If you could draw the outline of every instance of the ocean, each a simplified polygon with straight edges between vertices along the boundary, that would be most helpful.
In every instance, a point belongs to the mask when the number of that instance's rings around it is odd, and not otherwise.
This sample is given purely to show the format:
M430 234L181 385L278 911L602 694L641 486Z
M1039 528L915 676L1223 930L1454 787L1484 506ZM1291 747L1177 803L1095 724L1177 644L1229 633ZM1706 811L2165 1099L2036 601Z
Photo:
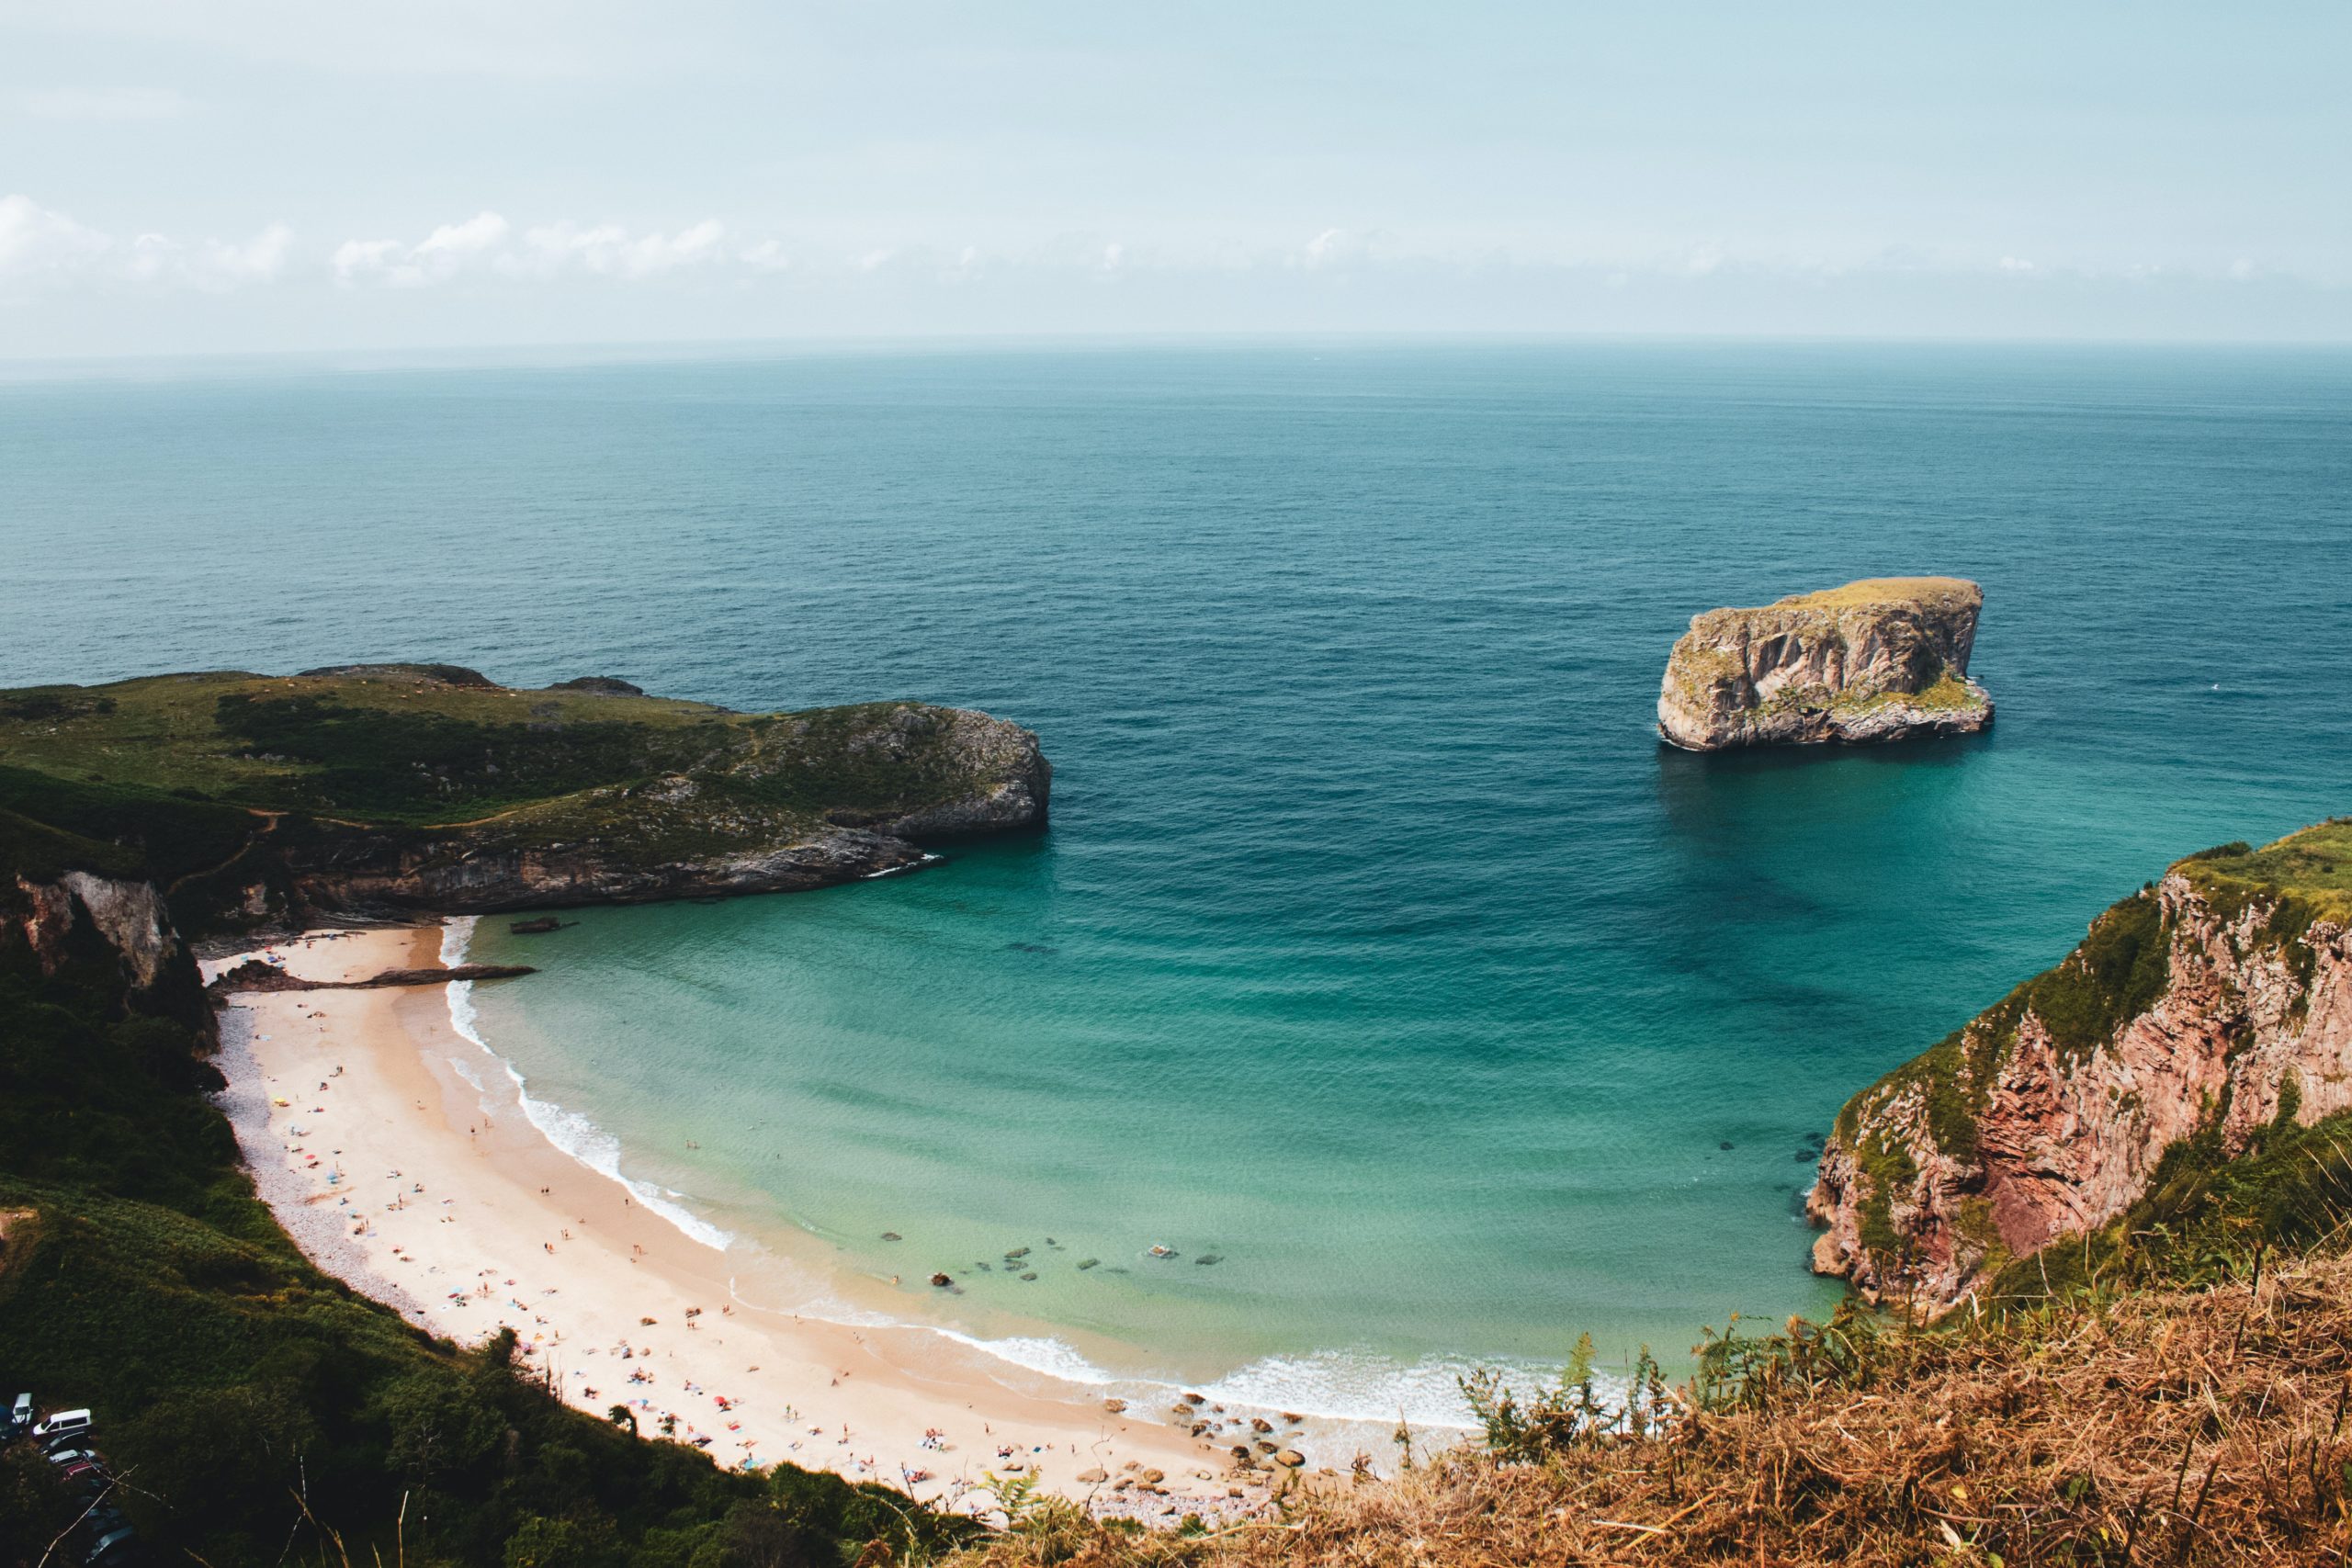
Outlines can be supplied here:
M19 369L0 376L0 684L394 659L459 661L515 685L596 673L745 709L904 696L983 708L1036 729L1057 770L1049 832L947 847L922 874L804 896L577 913L574 928L528 939L482 921L469 951L545 973L456 998L469 1028L521 1078L549 1133L731 1239L745 1299L937 1328L1016 1364L1102 1380L1170 1380L1334 1416L1448 1420L1461 1368L1557 1366L1582 1332L1617 1366L1646 1344L1679 1367L1706 1328L1827 1311L1838 1291L1805 1271L1810 1148L1845 1098L2062 955L2094 915L2189 851L2352 809L2352 356L2341 352L1665 343L1297 343L358 363L300 361ZM1650 726L1664 657L1691 614L1876 574L1972 576L1987 596L1973 669L1999 705L1987 736L1860 750L1695 757L1660 747Z

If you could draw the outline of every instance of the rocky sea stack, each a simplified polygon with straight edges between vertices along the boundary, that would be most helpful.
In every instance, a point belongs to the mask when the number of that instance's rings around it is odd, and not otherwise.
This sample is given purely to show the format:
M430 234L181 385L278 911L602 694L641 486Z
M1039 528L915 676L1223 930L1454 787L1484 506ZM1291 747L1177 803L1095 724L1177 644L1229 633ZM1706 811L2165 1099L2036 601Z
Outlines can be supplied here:
M1674 648L1665 673L1657 710L1660 737L1680 749L1706 751L1749 746L1832 742L1870 743L1922 735L1973 733L1990 725L1994 707L1988 694L1966 674L1984 595L1976 583L1953 577L1867 579L1829 590L1787 597L1761 608L1723 608L1698 615Z
M1939 1312L1976 1292L2003 1295L2003 1270L2052 1271L2029 1259L2050 1244L2115 1223L2133 1237L2163 1229L2162 1213L2140 1220L2134 1205L2177 1196L2276 1135L2352 1107L2352 821L2338 818L2256 850L2239 842L2192 856L2098 917L2074 953L1847 1103L1827 1143L1807 1213L1828 1228L1813 1251L1815 1271L1847 1277L1868 1297Z

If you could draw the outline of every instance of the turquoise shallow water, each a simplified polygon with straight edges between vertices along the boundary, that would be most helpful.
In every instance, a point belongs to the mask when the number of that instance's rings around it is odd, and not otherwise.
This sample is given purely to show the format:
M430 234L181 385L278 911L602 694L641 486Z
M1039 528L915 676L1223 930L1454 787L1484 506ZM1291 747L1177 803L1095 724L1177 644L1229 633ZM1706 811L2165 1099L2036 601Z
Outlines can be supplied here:
M747 1290L854 1301L1114 1371L1251 1379L1278 1403L1372 1416L1432 1408L1454 1360L1555 1361L1582 1329L1612 1356L1684 1349L1704 1324L1826 1308L1833 1293L1804 1272L1801 1151L1846 1096L2063 953L2090 916L2185 851L2352 808L2352 358L2340 354L1690 345L1321 345L338 371L276 365L0 382L0 465L11 481L0 586L0 680L96 679L158 669L441 657L522 683L594 672L744 707L902 694L986 707L1037 728L1058 772L1049 834L965 846L922 874L799 897L585 913L560 936L520 940L486 922L475 952L548 971L476 998L480 1031L543 1099L617 1140L621 1165L722 1225L839 1269L831 1286L746 1258ZM1975 669L2001 706L1986 738L1862 752L1700 759L1660 749L1647 728L1664 652L1692 611L1874 574L1936 570L1977 577L1989 600ZM951 1300L911 1283L937 1267L967 1287Z

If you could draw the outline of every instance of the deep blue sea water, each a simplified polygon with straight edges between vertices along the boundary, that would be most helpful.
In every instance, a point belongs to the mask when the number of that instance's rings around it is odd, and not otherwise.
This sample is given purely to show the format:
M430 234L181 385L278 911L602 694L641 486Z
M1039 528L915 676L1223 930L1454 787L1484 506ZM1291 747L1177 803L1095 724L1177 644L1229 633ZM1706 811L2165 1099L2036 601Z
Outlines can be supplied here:
M620 1164L741 1236L746 1291L945 1323L1024 1357L1248 1384L1332 1412L1434 1411L1459 1361L1555 1362L1581 1329L1621 1360L1645 1340L1673 1357L1735 1311L1772 1320L1835 1299L1804 1271L1804 1146L1848 1095L2062 954L2093 915L2187 851L2352 810L2352 355L2338 353L1715 344L1396 345L1330 344L356 368L282 363L17 375L0 384L0 684L379 659L455 660L516 684L610 672L665 694L762 708L900 695L982 707L1036 728L1057 769L1049 834L968 847L922 875L797 897L589 913L527 950L545 976L477 997L480 1030L548 1102L618 1141ZM1697 758L1660 748L1649 728L1662 660L1690 614L1873 574L1970 575L1987 593L1974 670L2000 705L1988 737L1863 751ZM938 1267L967 1286L948 1301L915 1282ZM486 926L475 951L503 957L525 942Z

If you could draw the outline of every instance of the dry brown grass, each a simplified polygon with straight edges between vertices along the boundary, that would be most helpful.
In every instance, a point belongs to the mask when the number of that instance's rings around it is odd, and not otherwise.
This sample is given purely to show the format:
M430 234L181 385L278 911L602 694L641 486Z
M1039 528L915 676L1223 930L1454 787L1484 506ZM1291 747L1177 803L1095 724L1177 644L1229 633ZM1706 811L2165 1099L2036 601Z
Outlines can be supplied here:
M1055 1564L1316 1568L1384 1564L2118 1564L2346 1562L2352 1540L2345 1504L2352 1454L2352 1262L2339 1256L2304 1261L2248 1283L2056 1307L1935 1331L1842 1332L1810 1328L1668 1438L1589 1443L1520 1466L1462 1452L1386 1482L1302 1483L1259 1518L1202 1535L1144 1534L1069 1515L1037 1517L963 1554L957 1568Z
M1955 607L1967 603L1982 603L1982 590L1971 581L1948 577L1928 576L1859 580L1838 587L1788 596L1774 602L1773 607L1831 610L1879 605L1922 605L1933 608Z

